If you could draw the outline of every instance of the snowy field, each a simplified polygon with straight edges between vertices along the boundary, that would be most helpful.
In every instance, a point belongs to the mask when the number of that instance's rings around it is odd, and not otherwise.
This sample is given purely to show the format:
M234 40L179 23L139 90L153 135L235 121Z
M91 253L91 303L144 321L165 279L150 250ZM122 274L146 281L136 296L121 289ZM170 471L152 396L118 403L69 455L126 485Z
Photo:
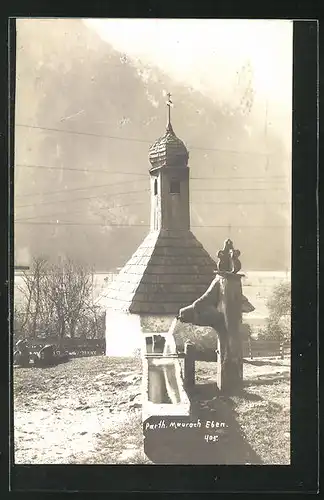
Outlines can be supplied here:
M14 368L14 444L16 464L129 464L150 463L143 450L143 438L141 420L141 392L142 368L140 360L133 358L114 358L102 356L74 359L66 363L45 369L39 368ZM288 465L290 461L290 359L260 358L256 360L244 360L244 393L222 402L233 417L247 446L252 448L264 464ZM212 389L215 380L215 363L198 362L197 367L197 387L203 387L208 383ZM244 457L238 460L239 449L232 447L233 461L224 463L245 463ZM213 406L217 397L209 400L202 399L201 404Z

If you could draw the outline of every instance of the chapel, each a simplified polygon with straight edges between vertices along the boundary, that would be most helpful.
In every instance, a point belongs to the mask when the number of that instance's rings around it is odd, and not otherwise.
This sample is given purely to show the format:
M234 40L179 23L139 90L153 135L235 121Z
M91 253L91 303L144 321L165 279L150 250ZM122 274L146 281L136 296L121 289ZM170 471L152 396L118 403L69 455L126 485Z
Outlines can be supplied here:
M102 296L102 301L106 310L106 354L113 356L130 356L142 348L147 335L156 335L167 332L179 309L190 304L204 293L214 278L215 262L190 230L190 180L189 153L183 141L177 137L172 127L170 112L171 103L169 99L167 123L165 133L151 145L148 152L151 199L150 230L146 237L121 270L115 280L109 284Z

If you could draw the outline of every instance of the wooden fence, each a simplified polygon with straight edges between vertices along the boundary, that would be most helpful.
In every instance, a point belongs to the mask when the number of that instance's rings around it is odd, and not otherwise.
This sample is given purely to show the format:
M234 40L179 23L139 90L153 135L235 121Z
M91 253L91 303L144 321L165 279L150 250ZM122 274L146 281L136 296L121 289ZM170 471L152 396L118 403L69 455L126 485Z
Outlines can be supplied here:
M62 344L62 351L67 352L70 357L82 357L100 355L105 355L105 339L83 339L77 338L73 339L69 338L65 338ZM29 342L29 348L31 352L35 352L46 345L51 344L55 345L59 349L57 337L53 338L49 338L43 339L31 339Z
M290 355L290 343L286 343L282 344L278 341L252 340L251 342L247 341L243 341L243 358L248 358L252 359L258 357L282 357ZM195 349L195 361L216 361L217 357L215 350L208 348L203 350Z
M290 355L290 343L286 342L282 344L279 340L253 340L249 341L243 341L243 357L247 358L262 357L268 357L272 356L277 357L282 357Z
M247 341L243 341L243 358L269 357L282 357L290 355L290 343L286 343L282 344L278 341L251 340L251 342ZM208 348L203 351L199 349L195 350L195 361L216 361L216 355L213 349Z
M282 344L278 341L274 340L252 340L243 342L243 357L251 359L257 357L268 357L272 356L277 357L281 356L282 357L290 355L290 343L286 343ZM65 338L62 345L62 350L69 353L70 357L81 357L99 355L105 355L105 339L83 339L77 338L73 339L69 338ZM57 337L49 337L45 339L41 338L31 339L29 341L29 347L31 352L35 352L47 344L52 344L58 346ZM212 361L214 360L215 353L212 349L208 349L204 352L196 351L197 361L201 360Z

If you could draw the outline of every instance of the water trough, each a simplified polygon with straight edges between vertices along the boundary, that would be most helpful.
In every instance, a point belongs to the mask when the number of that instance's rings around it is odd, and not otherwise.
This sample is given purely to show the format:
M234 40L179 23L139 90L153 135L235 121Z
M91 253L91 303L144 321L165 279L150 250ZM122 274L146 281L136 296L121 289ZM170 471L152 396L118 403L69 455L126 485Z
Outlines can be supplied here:
M176 437L173 429L176 422L189 422L191 410L190 400L185 389L180 360L181 356L177 354L173 333L177 320L172 323L170 331L156 335L147 335L143 358L143 389L142 414L144 441L144 451L149 458L156 462L160 461L161 456L174 456L174 448L182 445L175 438L181 437L178 432Z
M143 356L143 405L142 409L143 421L150 417L173 416L181 416L185 417L190 415L190 401L184 387L180 358L176 351L176 346L173 335L177 320L175 319L169 331L158 335L146 335L146 346Z

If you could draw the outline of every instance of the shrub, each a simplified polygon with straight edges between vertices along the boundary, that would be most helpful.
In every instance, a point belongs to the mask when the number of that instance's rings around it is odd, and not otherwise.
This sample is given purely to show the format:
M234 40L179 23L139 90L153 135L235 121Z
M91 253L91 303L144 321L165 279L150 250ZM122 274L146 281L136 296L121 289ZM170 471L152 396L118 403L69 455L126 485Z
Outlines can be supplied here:
M184 344L189 341L195 344L197 350L204 351L208 349L217 349L217 335L214 329L210 327L205 327L188 324L181 323L177 325L174 335L175 340L178 350L182 351L184 348Z
M267 302L267 306L269 310L269 317L267 322L266 337L270 339L277 339L281 341L285 341L290 340L291 328L290 324L291 306L291 287L290 283L281 283L274 288L272 294Z
M267 302L267 306L270 312L270 316L276 318L280 318L287 315L290 315L291 311L291 287L290 283L283 282L276 286Z

